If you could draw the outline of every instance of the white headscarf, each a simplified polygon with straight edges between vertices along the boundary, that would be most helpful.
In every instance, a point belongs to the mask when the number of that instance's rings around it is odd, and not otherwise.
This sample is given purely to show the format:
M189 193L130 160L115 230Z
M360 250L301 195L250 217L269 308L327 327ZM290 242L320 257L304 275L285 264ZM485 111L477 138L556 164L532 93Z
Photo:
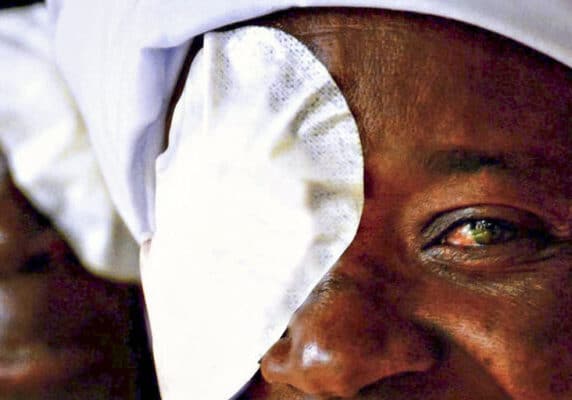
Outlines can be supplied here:
M291 7L314 7L337 6L382 8L416 12L455 19L504 35L550 56L572 67L572 2L565 0L397 0L217 0L198 1L178 0L47 0L57 21L56 44L58 61L84 115L99 160L113 199L131 231L140 243L152 236L154 228L155 159L161 151L165 115L176 79L191 40L202 33L233 23L246 20Z
M86 268L95 274L118 280L138 281L139 275L136 244L116 212L102 178L91 148L85 127L74 102L55 64L53 49L53 33L46 7L40 4L34 6L0 10L0 145L9 164L12 176L16 184L37 209L46 214L66 238Z

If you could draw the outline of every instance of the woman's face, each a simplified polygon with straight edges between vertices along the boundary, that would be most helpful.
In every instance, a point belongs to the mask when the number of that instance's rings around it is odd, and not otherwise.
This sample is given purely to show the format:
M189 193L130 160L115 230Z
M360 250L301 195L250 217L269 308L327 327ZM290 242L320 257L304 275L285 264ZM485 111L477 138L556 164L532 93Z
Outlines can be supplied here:
M572 71L511 41L445 20L364 10L315 13L295 12L266 22L299 37L325 63L346 97L359 125L365 155L365 207L356 239L291 320L288 331L261 360L261 371L242 398L248 399L299 399L345 397L356 399L440 399L571 399L572 387Z
M130 305L135 300L133 288L104 281L85 272L67 245L46 219L38 214L13 184L5 168L0 171L0 400L74 399L99 400L116 398L135 399L136 357L131 329L136 329L132 320Z

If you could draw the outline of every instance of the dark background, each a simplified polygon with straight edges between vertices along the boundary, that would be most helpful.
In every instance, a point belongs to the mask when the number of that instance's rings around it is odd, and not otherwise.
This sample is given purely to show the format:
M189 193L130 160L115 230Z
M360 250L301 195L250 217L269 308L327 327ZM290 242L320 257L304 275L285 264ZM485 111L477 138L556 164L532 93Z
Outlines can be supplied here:
M41 0L0 0L0 9L13 7L29 5L30 4L42 2Z

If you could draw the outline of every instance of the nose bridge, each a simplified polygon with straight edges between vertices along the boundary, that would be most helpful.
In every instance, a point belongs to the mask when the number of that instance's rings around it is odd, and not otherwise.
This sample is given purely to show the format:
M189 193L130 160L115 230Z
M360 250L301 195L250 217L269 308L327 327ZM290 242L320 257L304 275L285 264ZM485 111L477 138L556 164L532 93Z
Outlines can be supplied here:
M406 372L418 372L428 370L434 363L431 337L399 314L397 307L389 301L384 301L383 286L359 281L345 272L339 262L337 267L332 270L314 290L302 307L294 315L289 325L287 335L275 344L262 360L262 373L268 381L289 384L309 394L345 397L352 396L364 387L388 377Z

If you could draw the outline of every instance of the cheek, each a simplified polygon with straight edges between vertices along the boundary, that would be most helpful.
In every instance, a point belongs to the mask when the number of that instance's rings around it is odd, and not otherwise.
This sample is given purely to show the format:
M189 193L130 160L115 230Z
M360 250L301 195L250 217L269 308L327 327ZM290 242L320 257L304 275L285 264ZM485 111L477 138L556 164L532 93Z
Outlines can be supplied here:
M568 398L572 390L570 383L572 375L572 300L572 285L565 269L560 269L555 273L549 273L542 276L529 275L508 280L482 283L468 281L469 285L460 278L455 283L439 278L431 280L413 296L415 318L435 328L450 346L459 347L481 366L499 383L502 388L516 398Z

